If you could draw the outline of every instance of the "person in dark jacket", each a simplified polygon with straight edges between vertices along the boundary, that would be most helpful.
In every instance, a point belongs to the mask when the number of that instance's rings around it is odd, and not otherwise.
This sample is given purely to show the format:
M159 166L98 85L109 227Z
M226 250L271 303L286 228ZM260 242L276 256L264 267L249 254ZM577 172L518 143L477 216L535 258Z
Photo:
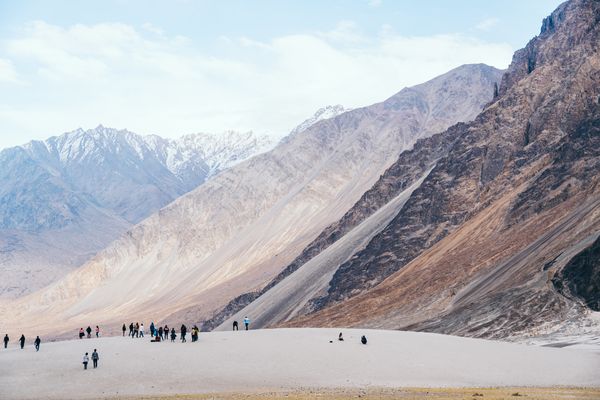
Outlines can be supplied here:
M5 336L3 340L4 340L4 348L6 349L9 342L9 338L8 334L5 334Z
M127 330L127 328L125 324L123 324L122 329L122 336L124 337Z
M90 326L89 325L86 329L87 334L87 338L91 338L91 334L92 330Z
M152 337L156 336L155 335L155 326L153 321L152 320L150 327L151 338Z
M361 342L364 346L365 345L367 344L367 340L366 336L363 335L361 338Z
M129 336L133 337L134 327L134 325L132 321L129 326Z
M176 337L176 333L174 328L172 328L171 331L171 342L175 342Z
M158 333L157 336L161 338L159 339L163 339L163 328L161 325L158 329Z
M164 337L165 342L168 338L169 334L169 329L168 325L165 325L164 330L163 328Z
M98 365L99 355L96 348L95 350L94 348L94 352L92 354L93 368L97 368Z
M237 321L233 321L233 329L234 331L238 331L239 330L238 326L238 322Z
M25 341L25 337L22 333L22 335L19 340L21 349L25 348L24 347Z
M37 336L34 342L35 348L36 348L36 352L39 351L40 346L41 342L41 340L39 336Z
M187 328L183 323L180 330L181 337L181 341L184 342L186 342L186 337L185 337L187 332Z

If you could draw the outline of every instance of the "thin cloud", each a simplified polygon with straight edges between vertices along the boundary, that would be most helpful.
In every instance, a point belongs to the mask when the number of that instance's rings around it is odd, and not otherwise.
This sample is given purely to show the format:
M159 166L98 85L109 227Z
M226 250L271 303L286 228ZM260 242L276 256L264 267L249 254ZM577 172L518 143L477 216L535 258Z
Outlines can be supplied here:
M478 30L485 31L489 31L491 30L499 24L500 20L497 18L486 18L478 23L475 27Z
M0 129L0 146L14 139L7 132L42 137L79 127L95 126L99 123L138 132L174 136L197 131L253 130L279 136L284 134L319 108L328 104L342 104L347 107L357 107L383 100L403 87L417 84L465 63L486 63L504 69L510 60L513 50L508 44L486 42L462 35L402 36L383 26L381 35L366 37L354 23L342 21L330 31L280 36L264 42L248 37L218 39L220 54L207 53L187 37L160 35L125 24L77 25L65 28L40 21L29 25L23 36L9 40L0 50L0 79L9 80L18 75L33 84L22 89L18 100L6 90L0 92L0 108L5 119Z

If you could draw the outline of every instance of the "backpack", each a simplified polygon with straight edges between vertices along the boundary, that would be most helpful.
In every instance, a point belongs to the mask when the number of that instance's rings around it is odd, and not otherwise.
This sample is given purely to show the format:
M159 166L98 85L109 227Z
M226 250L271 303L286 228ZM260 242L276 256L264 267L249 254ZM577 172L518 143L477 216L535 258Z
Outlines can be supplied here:
M361 338L361 343L366 345L367 344L367 340L366 336L363 335Z

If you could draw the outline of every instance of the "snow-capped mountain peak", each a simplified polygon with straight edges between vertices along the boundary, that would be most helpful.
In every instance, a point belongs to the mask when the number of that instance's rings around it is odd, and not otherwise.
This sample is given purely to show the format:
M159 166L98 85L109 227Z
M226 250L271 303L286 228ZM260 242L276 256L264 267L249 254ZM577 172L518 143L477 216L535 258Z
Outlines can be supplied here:
M339 104L337 105L329 105L325 107L318 109L313 116L309 118L304 121L291 131L291 135L301 132L307 129L311 126L320 121L323 120L335 117L343 113L352 110Z

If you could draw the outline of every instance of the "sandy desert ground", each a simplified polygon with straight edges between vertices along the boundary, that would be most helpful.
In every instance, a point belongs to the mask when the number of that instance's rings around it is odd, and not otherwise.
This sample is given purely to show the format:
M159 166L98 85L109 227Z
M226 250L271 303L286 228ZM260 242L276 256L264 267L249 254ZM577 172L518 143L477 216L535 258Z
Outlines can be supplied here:
M419 396L431 390L405 390L401 388L445 388L437 398L461 398L463 391L450 388L502 387L503 391L489 392L487 398L501 398L516 387L535 387L554 387L555 393L568 387L589 388L584 390L573 388L576 398L597 398L600 393L600 352L593 350L543 347L413 332L343 329L345 342L337 341L338 329L313 329L305 328L203 333L198 343L151 343L149 338L137 339L114 337L43 343L38 354L30 343L22 351L13 342L8 350L0 350L0 399L138 398L184 398L216 392L218 398L237 398L234 393L262 397L284 396L306 398L324 389L323 398L359 397L375 398ZM92 352L94 348L98 349L101 358L99 368L84 371L80 360L85 352ZM365 333L369 343L363 346L358 339Z

